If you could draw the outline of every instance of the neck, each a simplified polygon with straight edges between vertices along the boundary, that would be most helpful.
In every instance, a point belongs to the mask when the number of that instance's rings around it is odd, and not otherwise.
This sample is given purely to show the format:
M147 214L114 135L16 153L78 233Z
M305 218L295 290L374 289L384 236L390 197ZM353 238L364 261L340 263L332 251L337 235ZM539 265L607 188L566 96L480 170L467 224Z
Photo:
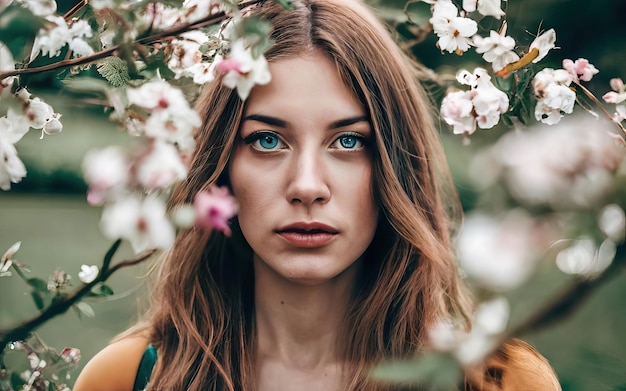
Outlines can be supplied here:
M349 269L332 279L316 284L303 284L289 280L277 274L261 261L255 260L255 305L258 351L258 359L262 361L276 361L302 368L312 369L337 364L341 348L338 344L338 335L343 326L352 291L358 262Z

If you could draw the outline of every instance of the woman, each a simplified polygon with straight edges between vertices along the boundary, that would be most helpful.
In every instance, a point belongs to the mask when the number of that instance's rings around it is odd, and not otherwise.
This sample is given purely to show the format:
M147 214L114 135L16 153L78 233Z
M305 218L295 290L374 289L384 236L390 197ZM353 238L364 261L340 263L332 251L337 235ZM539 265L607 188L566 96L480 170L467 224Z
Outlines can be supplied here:
M450 317L465 319L469 326L470 302L460 282L450 246L451 221L459 207L432 121L428 99L416 81L413 67L371 12L359 2L344 0L298 0L290 11L269 0L251 11L272 22L274 44L266 54L273 78L269 84L255 87L244 104L235 93L216 82L207 86L196 107L205 119L196 136L197 147L186 182L178 187L170 205L191 202L196 194L214 184L228 186L241 206L231 238L194 229L182 232L162 264L147 322L96 355L78 378L75 390L143 389L146 373L151 372L146 390L390 390L395 388L372 381L367 375L380 360L410 358L427 346L426 327ZM496 381L479 373L466 384L480 389ZM553 376L548 364L537 358L547 372ZM154 369L147 359L156 353Z

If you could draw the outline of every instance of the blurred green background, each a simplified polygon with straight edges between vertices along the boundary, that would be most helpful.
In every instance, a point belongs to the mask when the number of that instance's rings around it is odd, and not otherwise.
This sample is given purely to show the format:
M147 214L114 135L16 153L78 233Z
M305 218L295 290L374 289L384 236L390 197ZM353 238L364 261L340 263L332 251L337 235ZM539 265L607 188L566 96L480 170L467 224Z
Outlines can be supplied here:
M98 231L100 209L87 206L85 199L85 186L80 177L80 161L88 149L112 144L127 143L129 138L108 122L102 110L91 108L68 95L54 92L55 80L45 77L35 92L63 115L64 132L41 140L36 132L29 133L16 146L28 170L28 176L11 190L0 194L0 254L16 241L22 241L22 248L14 257L32 267L31 275L45 279L57 268L72 274L75 287L79 284L77 276L81 264L99 264L110 243ZM570 318L555 327L524 337L548 358L558 373L564 391L626 390L626 274L622 273L604 286ZM626 77L626 31L623 20L626 15L626 0L510 0L508 4L509 33L518 39L520 46L528 45L540 29L556 28L557 44L563 49L552 51L543 63L558 68L563 58L586 57L601 70L589 87L598 97L609 90L608 80L613 77ZM81 348L83 359L77 371L115 335L133 323L144 306L147 290L143 280L147 265L121 271L109 281L116 294L106 300L90 301L97 315L92 319L70 312L51 321L38 331L43 340L59 350L66 346ZM509 294L514 306L513 321L521 319L568 281L551 263L542 265L527 285ZM16 276L0 279L0 325L5 326L36 313L27 288ZM450 137L448 128L442 127L441 131L452 168L466 206L470 207L475 196L465 185L466 167L476 147L462 147L460 138ZM426 66L442 71L464 65L471 69L481 59L471 52L461 57L441 54L435 47L433 36L412 50ZM371 1L387 18L395 18L403 0ZM128 245L124 245L116 259L131 255ZM499 137L501 130L490 130L490 137ZM427 4L417 4L418 11Z

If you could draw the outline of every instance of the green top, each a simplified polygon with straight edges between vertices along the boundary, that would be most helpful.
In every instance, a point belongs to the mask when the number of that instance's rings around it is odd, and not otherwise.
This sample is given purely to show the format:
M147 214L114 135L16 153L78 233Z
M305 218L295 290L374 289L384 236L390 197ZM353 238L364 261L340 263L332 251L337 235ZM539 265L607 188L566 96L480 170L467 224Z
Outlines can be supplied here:
M145 351L140 362L138 371L135 380L133 391L141 391L146 388L152 373L153 368L156 363L157 359L157 352L155 347L150 344Z

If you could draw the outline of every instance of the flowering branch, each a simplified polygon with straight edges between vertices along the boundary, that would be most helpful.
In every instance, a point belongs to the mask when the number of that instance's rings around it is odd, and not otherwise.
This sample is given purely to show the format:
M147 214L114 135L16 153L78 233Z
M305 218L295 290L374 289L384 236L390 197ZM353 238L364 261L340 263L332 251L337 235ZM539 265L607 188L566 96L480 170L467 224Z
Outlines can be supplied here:
M622 244L617 248L617 252L615 258L609 267L608 267L595 278L588 278L580 277L568 287L554 297L554 299L520 324L510 329L505 335L503 341L505 341L511 338L523 335L531 331L535 332L550 326L564 319L580 307L581 303L585 300L602 285L612 278L617 276L622 268L626 266L626 244Z
M153 249L145 251L137 256L123 261L109 268L112 259L115 253L121 244L121 240L117 240L111 246L104 257L101 270L97 277L91 282L84 285L74 293L61 299L55 301L43 311L30 319L21 322L17 325L6 329L0 329L0 353L2 353L7 345L11 342L21 340L27 338L31 332L51 319L59 315L64 313L90 292L94 286L107 280L115 272L123 268L139 264L152 256L157 251Z
M10 71L0 72L0 81L12 76L17 76L26 74L39 73L82 65L86 64L111 56L126 44L119 44L93 54L76 58L63 60L50 64L44 66L29 68L18 69ZM133 45L148 45L159 41L169 37L173 37L185 32L198 29L213 24L220 22L230 17L226 12L222 11L196 21L180 25L157 33L148 37L141 38L133 41ZM239 8L242 9L257 3L262 0L250 0L239 4Z

